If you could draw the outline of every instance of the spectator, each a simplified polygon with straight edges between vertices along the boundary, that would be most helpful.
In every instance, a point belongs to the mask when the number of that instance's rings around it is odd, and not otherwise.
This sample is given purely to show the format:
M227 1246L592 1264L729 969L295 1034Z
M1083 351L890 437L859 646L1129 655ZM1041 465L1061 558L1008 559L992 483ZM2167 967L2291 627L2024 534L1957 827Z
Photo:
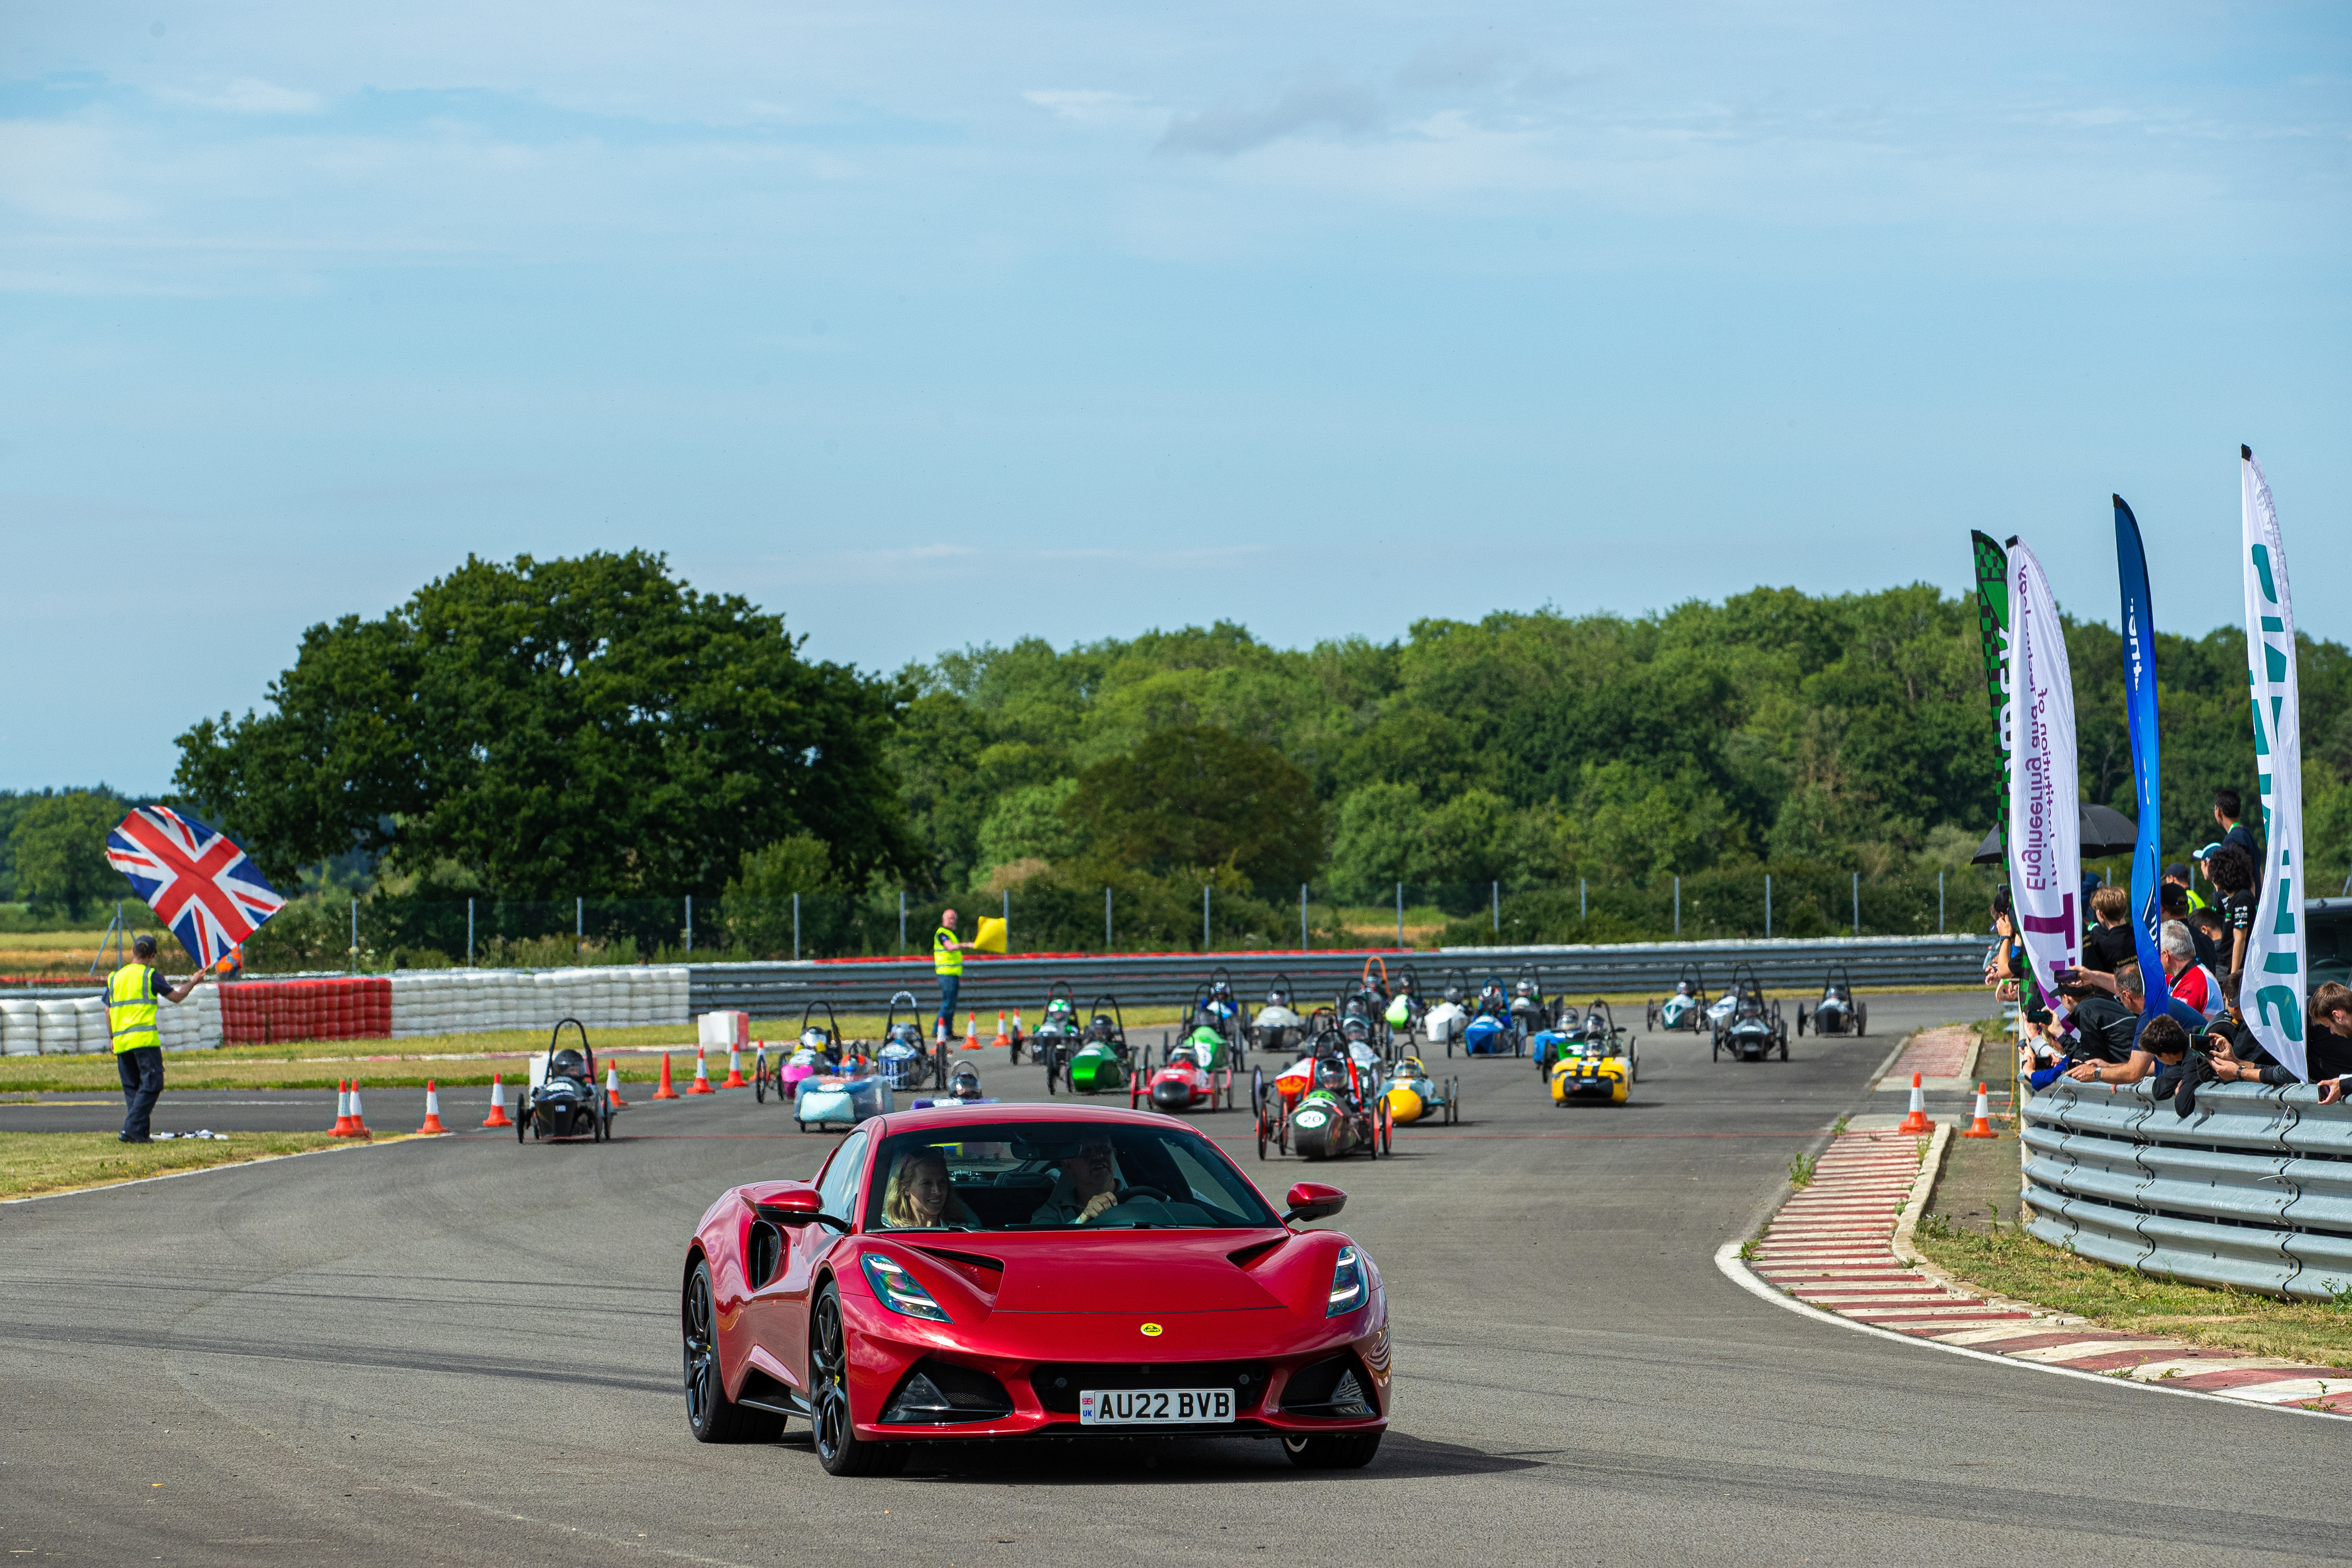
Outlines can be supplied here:
M2222 1012L2222 1001L2218 977L2200 961L2198 947L2188 926L2179 922L2167 921L2160 931L2158 946L2172 995L2196 1011L2202 1021L2209 1021Z
M2245 1026L2239 1011L2240 975L2223 976L2221 984L2227 1012L2206 1032L2210 1057L2201 1069L2191 1065L2192 1088L2202 1081L2257 1082L2271 1086L2290 1086L2300 1082L2292 1072L2276 1062Z
M2090 896L2089 906L2096 925L2084 940L2083 967L2111 975L2119 964L2136 956L2135 938L2129 919L2129 894L2126 888L2110 885L2098 887Z
M2188 891L2176 885L2167 884L2160 888L2162 916L2165 923L2180 924L2188 930L2197 961L2216 972L2223 967L2221 950L2201 933L2188 924L2196 909L2205 907L2201 901L2192 904Z
M2190 885L2191 869L2187 862L2171 862L2163 869L2161 885L2179 888L2185 896L2188 908L2192 909L2204 906L2204 901Z
M2256 862L2239 846L2226 843L2210 854L2206 862L2207 873L2221 899L2216 915L2229 935L2222 939L2229 942L2227 973L2241 973L2256 907Z
M2242 849L2258 882L2263 859L2252 834L2240 821L2242 810L2240 791L2230 788L2216 789L2214 797L2213 819L2223 829L2221 843Z
M2168 999L2165 1008L2153 1015L2147 1013L2141 971L2136 960L2121 963L2112 976L2079 968L2068 972L2059 987L2060 994L2074 1000L2073 1019L2080 1040L2072 1053L2077 1061L2125 1061L2136 1046L2137 1037L2156 1017L2169 1015L2185 1029L2201 1031L2204 1026L2202 1016L2178 999Z
M2187 924L2201 955L2210 949L2219 958L2226 958L2231 951L2228 924L2222 910L2210 906L2194 912ZM2225 961L2209 966L2216 975L2224 978L2232 971Z
M2009 886L2004 883L1996 888L1991 908L1992 927L1996 941L1988 950L1985 966L1985 984L1995 988L1996 998L2004 1001L2018 999L2018 982L2024 971L2023 946L2016 935Z
M2147 1019L2127 1061L2120 1064L2099 1061L2084 1061L2064 1074L2076 1081L2124 1084L2135 1083L2151 1076L2178 1077L2190 1051L2190 1035L2178 1019L2165 1013Z
M2320 987L2311 997L2309 1013L2311 1023L2305 1033L2306 1081L2321 1086L2320 1102L2332 1104L2344 1092L2346 1076L2352 1073L2352 989L2340 983L2331 982Z

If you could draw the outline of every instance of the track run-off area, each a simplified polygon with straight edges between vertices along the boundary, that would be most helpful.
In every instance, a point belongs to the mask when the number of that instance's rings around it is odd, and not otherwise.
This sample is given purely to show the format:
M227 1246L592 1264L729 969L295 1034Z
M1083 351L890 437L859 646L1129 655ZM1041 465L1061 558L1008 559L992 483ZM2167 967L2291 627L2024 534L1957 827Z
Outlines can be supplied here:
M920 1450L903 1478L850 1481L824 1475L797 1421L781 1444L704 1448L686 1429L677 1311L681 1255L695 1219L730 1184L811 1174L833 1142L742 1092L655 1104L635 1085L612 1145L541 1145L481 1131L482 1091L444 1095L452 1137L292 1158L0 1207L0 1547L23 1563L2300 1563L2351 1557L2338 1424L1983 1363L1826 1324L1748 1294L1716 1268L1716 1249L1755 1232L1798 1154L1821 1148L1837 1117L1901 1108L1869 1085L1904 1033L1989 1009L1979 993L1873 997L1865 1040L1792 1039L1790 1062L1710 1062L1705 1037L1644 1032L1633 1103L1553 1107L1527 1061L1461 1061L1464 1124L1399 1130L1391 1159L1258 1163L1246 1109L1196 1117L1273 1195L1310 1174L1349 1192L1339 1219L1384 1270L1398 1354L1394 1422L1371 1468L1336 1474L1295 1470L1273 1443L1080 1441ZM157 1127L325 1125L332 1095L166 1095ZM1043 1071L983 1055L985 1089L1009 1100L1043 1098ZM8 1126L65 1128L97 1107L8 1107ZM416 1095L388 1092L368 1107L379 1130L406 1130Z

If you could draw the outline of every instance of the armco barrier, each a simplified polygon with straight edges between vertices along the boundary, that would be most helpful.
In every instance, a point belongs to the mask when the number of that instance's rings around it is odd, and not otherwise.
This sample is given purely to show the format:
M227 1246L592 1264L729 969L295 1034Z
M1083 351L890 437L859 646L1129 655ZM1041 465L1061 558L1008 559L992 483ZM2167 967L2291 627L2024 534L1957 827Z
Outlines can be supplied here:
M2352 1104L2319 1105L2315 1088L2212 1083L2199 1090L2194 1114L2182 1118L2170 1102L2155 1101L2147 1082L2114 1087L2061 1080L2026 1103L2024 1196L2032 1214L2027 1228L2045 1241L2152 1275L2323 1301L2352 1289Z
M1067 980L1083 1004L1096 993L1110 993L1127 1006L1181 1004L1215 967L1226 969L1244 996L1254 1001L1279 972L1288 977L1301 1000L1329 998L1378 956L1393 977L1411 965L1433 995L1455 970L1476 982L1494 973L1509 979L1524 967L1535 970L1548 995L1670 990L1685 965L1696 965L1709 987L1720 990L1738 964L1753 965L1762 984L1771 988L1818 987L1832 964L1845 967L1856 985L1888 987L1958 986L1980 982L1985 942L1978 937L1881 938L1430 949L1378 949L1206 954L966 956L959 1008L992 1012L1001 1007L1036 1008L1054 981ZM936 1006L937 991L929 957L704 965L689 966L692 1012L740 1009L762 1017L794 1016L811 1001L864 1012L880 1011L897 990L911 991L926 1012Z

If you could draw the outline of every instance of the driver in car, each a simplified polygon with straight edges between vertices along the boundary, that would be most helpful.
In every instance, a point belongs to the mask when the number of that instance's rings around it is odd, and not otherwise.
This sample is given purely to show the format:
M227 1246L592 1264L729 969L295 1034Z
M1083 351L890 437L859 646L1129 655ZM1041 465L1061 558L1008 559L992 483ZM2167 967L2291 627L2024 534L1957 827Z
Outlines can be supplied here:
M1111 1144L1106 1135L1089 1135L1080 1145L1076 1155L1064 1162L1054 1193L1030 1218L1033 1224L1082 1224L1091 1221L1118 1204L1116 1166Z

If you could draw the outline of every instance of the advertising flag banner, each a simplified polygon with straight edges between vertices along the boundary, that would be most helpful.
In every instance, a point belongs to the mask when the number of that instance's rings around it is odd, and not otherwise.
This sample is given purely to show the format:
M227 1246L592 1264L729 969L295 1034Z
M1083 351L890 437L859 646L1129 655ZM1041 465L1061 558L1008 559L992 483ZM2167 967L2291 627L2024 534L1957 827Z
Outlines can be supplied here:
M211 965L226 956L286 903L236 845L214 829L183 813L157 805L134 809L107 838L107 856L200 965Z
M2044 990L2052 989L2056 977L2079 964L2082 935L2079 797L2075 728L2069 664L2061 621L2042 567L2029 548L2013 538L2008 548L2011 666L2009 846L2013 904L2032 975Z
M2152 607L2143 542L2134 514L2120 495L2113 498L2119 579L2129 746L2136 795L2137 831L2131 865L2130 892L2136 947L2144 986L2161 985L2165 973L2156 938L2161 918L2160 888L2161 831L2158 691Z
M2300 924L2304 896L2300 727L2294 625L2286 559L2269 486L2250 448L2242 447L2242 549L2254 748L2267 862L2241 980L2242 1015L2256 1040L2279 1063L2303 1077L2306 1069L2305 1003L2308 965Z
M2008 702L2010 685L2010 602L2006 551L1999 542L1979 530L1971 533L1973 570L1982 658L1994 723L2003 795L1997 819L2006 841L2008 816L2007 797L2011 724Z

